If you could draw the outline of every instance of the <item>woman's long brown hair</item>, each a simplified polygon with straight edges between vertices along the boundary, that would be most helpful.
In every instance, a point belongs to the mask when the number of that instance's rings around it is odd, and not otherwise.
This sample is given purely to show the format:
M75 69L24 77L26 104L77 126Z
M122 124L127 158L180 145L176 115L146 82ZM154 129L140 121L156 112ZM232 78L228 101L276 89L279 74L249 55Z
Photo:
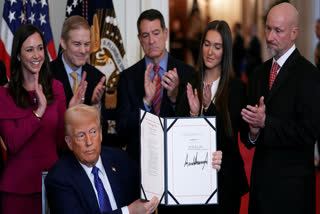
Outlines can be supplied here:
M204 80L206 67L203 58L202 47L203 47L206 35L209 30L215 30L221 35L222 39L223 54L221 62L221 72L219 84L215 96L215 105L218 111L221 112L222 119L224 122L224 129L225 133L229 136L233 135L230 117L228 107L228 87L230 76L231 65L232 59L232 38L230 29L228 25L225 21L216 20L211 22L207 25L201 40L199 59L199 80L201 80L201 84L198 87L199 94L203 95L202 94L203 82ZM202 103L202 96L199 96L201 105Z

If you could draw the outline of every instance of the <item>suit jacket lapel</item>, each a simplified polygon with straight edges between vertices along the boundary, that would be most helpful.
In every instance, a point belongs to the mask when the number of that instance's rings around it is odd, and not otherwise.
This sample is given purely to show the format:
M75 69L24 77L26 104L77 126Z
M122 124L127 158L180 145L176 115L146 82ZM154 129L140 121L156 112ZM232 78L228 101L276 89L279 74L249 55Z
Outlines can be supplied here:
M300 55L299 51L296 48L295 50L289 57L281 68L276 78L270 91L268 99L267 98L266 102L269 102L272 97L276 94L279 89L290 77L292 73L292 71L291 67L295 65L296 61L296 60Z
M80 191L83 198L87 203L88 210L93 213L99 213L100 209L98 203L93 187L86 173L81 166L74 156L72 153L72 167L70 167L70 171L71 169L74 176L74 185L75 183L77 189Z
M136 92L135 90L137 96L134 97L143 97L145 95L144 84L144 78L146 67L145 60L144 58L140 60L137 66L137 71L134 72L138 72L135 75L136 79L132 81L137 81L133 83L136 87L135 88ZM139 104L141 101L142 100L138 100ZM144 93L141 93L142 92Z
M258 94L262 94L262 95L264 94L265 95L264 100L264 102L267 102L268 99L270 94L269 85L269 81L270 73L272 65L272 59L268 60L270 61L267 61L265 68L264 67L265 73L263 73L264 77L262 79L267 81L262 81L261 84L261 92L258 92ZM258 97L257 103L259 103L259 101L260 97Z
M87 84L88 82L87 89L85 95L85 99L84 104L91 105L91 97L93 93L93 91L96 85L93 83L95 83L93 78L92 75L93 75L91 71L90 73L90 69L87 65L87 62L86 64L82 66L81 74L81 78L85 70L87 74L86 78ZM80 85L80 82L79 83Z
M120 208L119 205L123 204L121 200L121 186L119 182L118 172L117 171L117 167L112 159L112 154L106 154L106 153L102 151L101 154L101 158L107 175L110 185L112 189L113 194L117 204L118 208Z
M57 59L57 64L58 70L52 72L56 72L56 79L60 81L63 84L66 96L67 103L67 107L73 95L72 89L70 84L68 75L64 66L62 59L62 53Z
M175 66L174 58L169 54L168 55L168 60L167 67L167 71L172 70Z

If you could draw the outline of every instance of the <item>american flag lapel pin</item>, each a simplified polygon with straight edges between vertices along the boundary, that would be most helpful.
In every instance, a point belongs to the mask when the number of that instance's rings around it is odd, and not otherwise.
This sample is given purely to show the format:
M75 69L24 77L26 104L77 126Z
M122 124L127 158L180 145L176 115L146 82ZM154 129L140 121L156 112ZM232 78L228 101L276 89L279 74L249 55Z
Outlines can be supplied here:
M116 172L116 168L114 167L112 167L112 171Z

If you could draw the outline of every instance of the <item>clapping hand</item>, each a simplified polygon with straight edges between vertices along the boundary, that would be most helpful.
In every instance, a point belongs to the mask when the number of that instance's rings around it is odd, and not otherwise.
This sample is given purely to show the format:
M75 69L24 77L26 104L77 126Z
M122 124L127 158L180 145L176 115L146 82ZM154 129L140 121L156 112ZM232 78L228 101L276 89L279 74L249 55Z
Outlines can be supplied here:
M159 76L160 75L156 75L153 80L152 82L151 79L151 72L153 68L152 64L150 63L147 67L146 71L145 72L144 79L144 83L145 95L144 100L148 106L151 106L152 104L153 99L155 95L156 90L156 86Z
M255 138L258 134L260 130L260 129L264 128L265 124L265 120L266 116L265 111L266 111L266 107L264 103L264 98L262 95L259 100L259 106L257 105L253 106L249 105L246 106L246 109L242 109L241 113L243 120L249 124L250 130L250 134L252 138Z
M198 96L197 89L196 90L195 88L193 92L192 86L189 82L187 85L187 96L190 109L190 114L193 116L199 115L200 108L200 104Z
M102 96L103 96L105 89L106 85L105 87L105 82L106 78L104 75L100 80L100 81L95 88L93 92L93 94L91 100L91 104L96 106L100 106Z
M172 103L176 103L176 98L178 94L179 79L176 68L172 69L174 70L170 70L166 72L164 72L164 74L162 78L163 80L161 83L163 87L167 90L167 94L169 99Z
M46 109L47 105L47 100L43 92L43 89L41 83L40 85L38 81L39 77L39 73L35 73L34 76L34 82L35 86L34 86L36 98L37 98L38 106L37 110L36 108L36 113L41 117L42 117Z
M75 93L69 103L69 106L67 107L71 107L79 104L83 104L85 100L85 95L87 87L87 81L85 80L87 75L86 71L83 71L81 81Z

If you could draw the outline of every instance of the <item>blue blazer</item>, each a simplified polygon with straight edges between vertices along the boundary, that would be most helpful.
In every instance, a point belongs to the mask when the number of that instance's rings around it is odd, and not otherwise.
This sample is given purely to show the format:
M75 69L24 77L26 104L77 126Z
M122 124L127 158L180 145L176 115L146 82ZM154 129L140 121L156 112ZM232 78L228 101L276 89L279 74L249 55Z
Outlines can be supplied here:
M71 152L61 158L50 170L46 178L45 182L50 211L53 214L68 214L72 213L83 214L96 214L100 213L98 202L92 185L86 173L73 154ZM128 205L139 198L139 181L138 170L136 166L129 158L125 151L118 149L102 147L101 154L101 158L111 186L118 209L111 213L121 213L121 207Z

